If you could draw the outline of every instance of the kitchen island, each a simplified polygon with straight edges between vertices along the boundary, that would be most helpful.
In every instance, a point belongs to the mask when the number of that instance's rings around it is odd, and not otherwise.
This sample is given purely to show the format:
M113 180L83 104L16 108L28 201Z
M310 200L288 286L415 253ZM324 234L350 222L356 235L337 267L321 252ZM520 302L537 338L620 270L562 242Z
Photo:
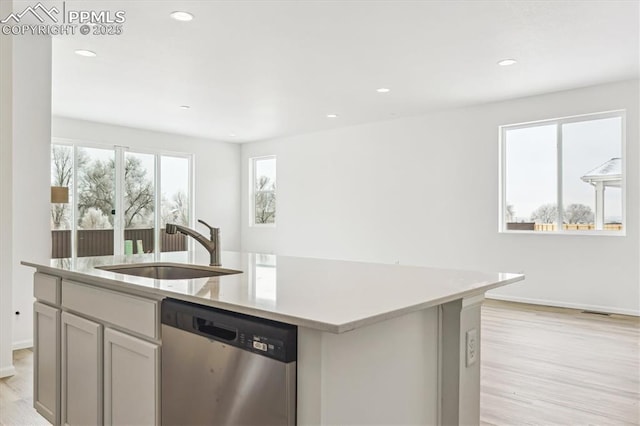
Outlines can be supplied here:
M131 276L102 270L95 267L131 263L163 262L208 264L205 254L178 252L156 254L56 259L47 264L22 263L37 269L34 281L36 378L34 403L39 412L56 424L70 423L68 414L76 412L81 422L156 424L160 422L159 372L161 340L159 302L166 297L298 326L297 403L297 425L401 424L479 424L480 308L485 291L524 279L524 275L467 271L232 252L222 252L222 267L243 272L239 274L184 280L163 280ZM71 344L85 345L79 353L92 352L96 356L74 360ZM74 361L82 368L70 367ZM76 334L87 338L71 339Z

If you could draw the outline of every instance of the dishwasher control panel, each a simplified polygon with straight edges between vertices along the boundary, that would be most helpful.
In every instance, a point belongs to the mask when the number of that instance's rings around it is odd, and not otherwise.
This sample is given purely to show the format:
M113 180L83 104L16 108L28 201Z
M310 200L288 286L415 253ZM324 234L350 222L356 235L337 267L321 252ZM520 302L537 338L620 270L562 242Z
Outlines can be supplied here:
M276 357L284 355L285 351L285 346L283 341L272 337L263 336L252 334L247 335L244 333L239 333L239 341L242 346L253 352L261 353Z
M292 325L187 302L170 299L164 299L162 303L162 324L181 329L214 340L234 346L284 362L291 362L296 360L297 354L297 327Z
M253 348L265 352L268 350L267 344L259 342L260 341L254 340L253 343Z

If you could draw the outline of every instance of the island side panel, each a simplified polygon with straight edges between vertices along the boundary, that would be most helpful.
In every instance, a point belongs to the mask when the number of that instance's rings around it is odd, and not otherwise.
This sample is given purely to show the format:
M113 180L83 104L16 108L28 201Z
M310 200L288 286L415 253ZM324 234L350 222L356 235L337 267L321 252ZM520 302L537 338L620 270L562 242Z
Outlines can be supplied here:
M446 425L477 425L480 421L480 346L481 306L484 299L484 294L473 297L457 300L441 305L441 323L440 384L441 403L439 424Z
M340 334L321 332L299 328L298 389L298 425L377 424L413 424L432 425L437 423L438 391L438 308L434 307Z
M297 383L297 395L296 424L299 426L309 426L322 424L321 420L322 384L322 332L304 327L298 327L298 336Z

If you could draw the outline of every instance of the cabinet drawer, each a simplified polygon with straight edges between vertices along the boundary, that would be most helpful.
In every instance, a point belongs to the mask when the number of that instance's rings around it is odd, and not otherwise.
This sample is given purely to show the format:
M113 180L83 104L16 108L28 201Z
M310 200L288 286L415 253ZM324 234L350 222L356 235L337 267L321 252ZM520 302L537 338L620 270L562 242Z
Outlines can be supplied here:
M64 307L97 319L154 339L158 339L159 305L157 301L104 289L63 279L62 284L62 303Z
M61 301L61 278L37 272L34 275L34 297L40 301L41 301L56 305L60 305Z

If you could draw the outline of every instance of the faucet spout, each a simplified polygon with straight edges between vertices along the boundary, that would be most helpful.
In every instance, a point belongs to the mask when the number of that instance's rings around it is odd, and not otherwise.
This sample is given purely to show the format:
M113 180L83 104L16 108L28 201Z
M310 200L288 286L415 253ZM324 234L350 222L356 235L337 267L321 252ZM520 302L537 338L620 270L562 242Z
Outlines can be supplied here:
M210 231L210 238L208 239L198 232L190 228L180 225L166 223L166 232L169 234L174 234L178 232L192 237L208 250L210 257L210 266L221 266L220 255L220 248L219 233L220 229L212 227L201 220L197 221L208 227Z

